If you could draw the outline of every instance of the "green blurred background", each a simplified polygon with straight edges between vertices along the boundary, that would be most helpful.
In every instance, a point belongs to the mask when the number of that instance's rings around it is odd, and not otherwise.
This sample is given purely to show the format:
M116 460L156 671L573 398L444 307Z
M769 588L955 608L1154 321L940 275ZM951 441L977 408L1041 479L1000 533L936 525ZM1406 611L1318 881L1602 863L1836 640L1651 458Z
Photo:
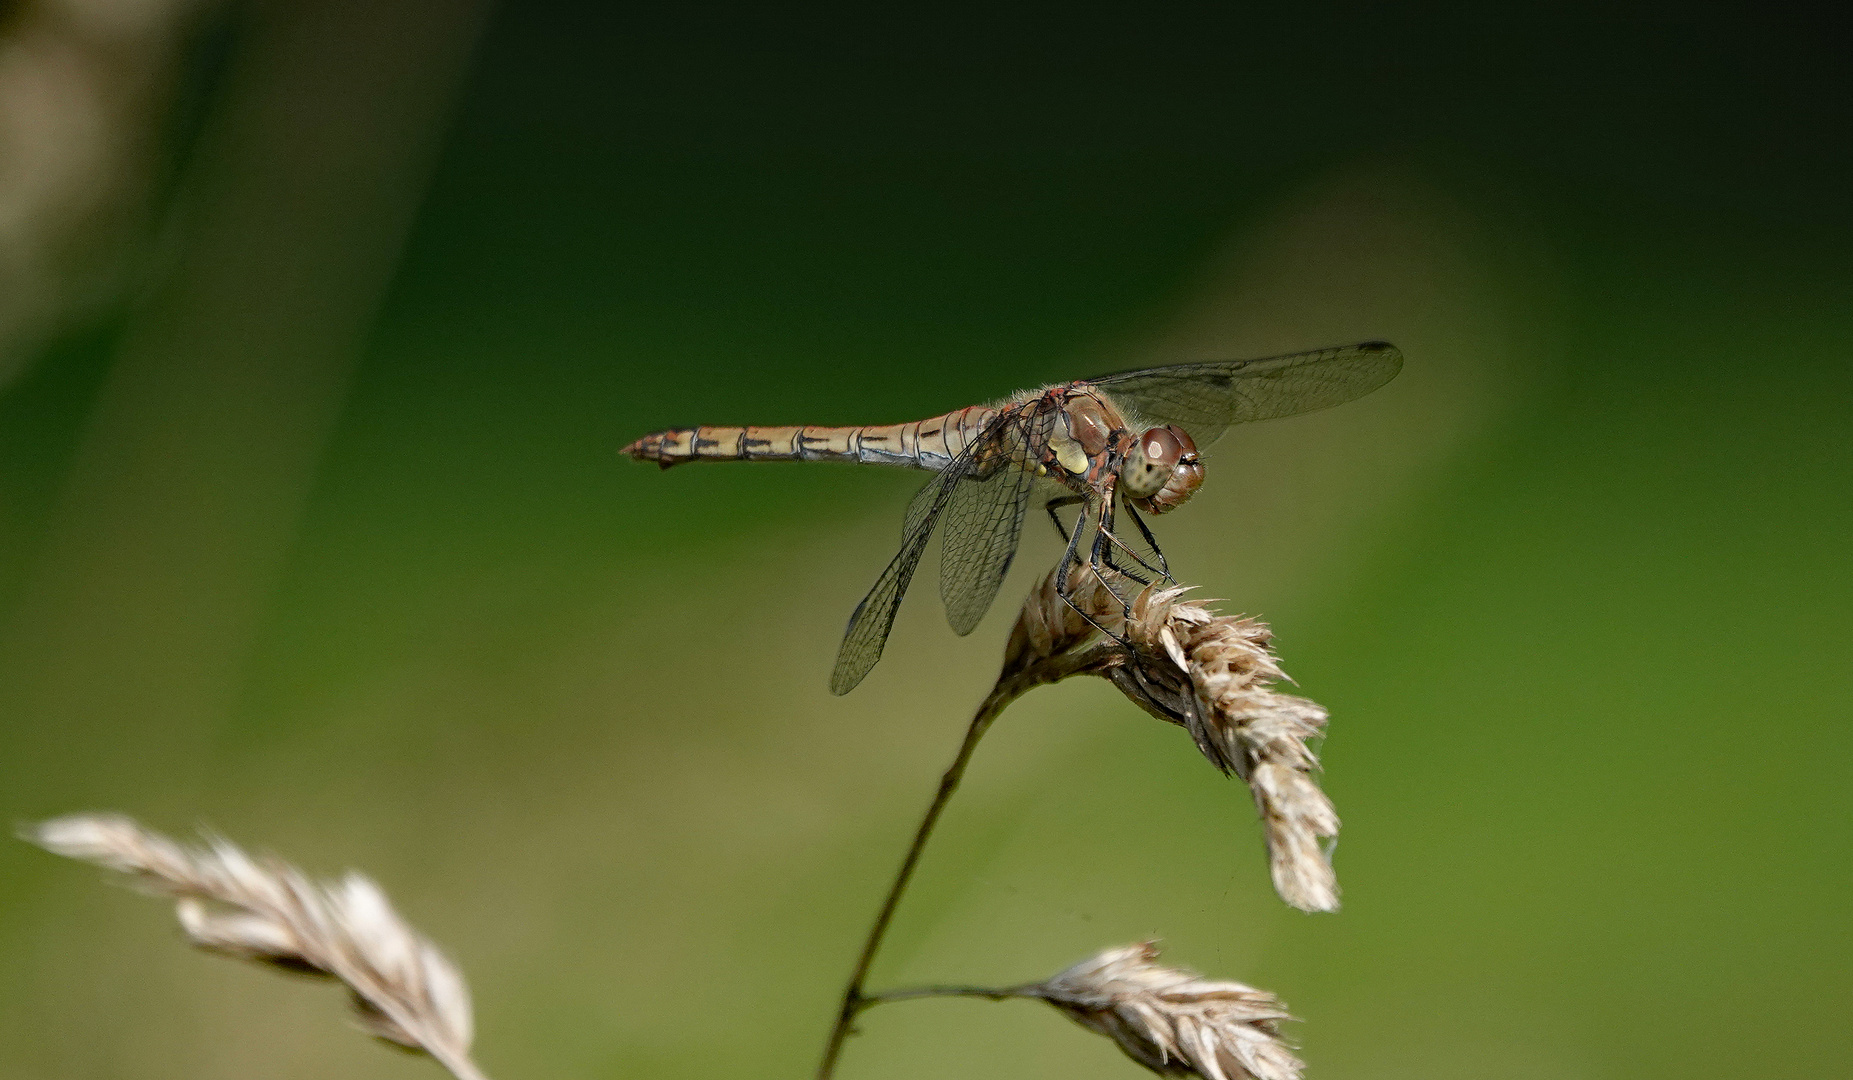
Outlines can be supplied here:
M1274 899L1248 794L1102 683L1040 690L1005 716L931 850L874 983L1019 981L1153 933L1175 962L1279 991L1317 1078L1824 1077L1853 1072L1848 650L1853 650L1853 324L1846 67L1831 24L1796 15L1355 8L887 13L605 4L278 3L195 14L174 62L127 286L31 350L0 394L0 809L9 820L114 808L175 832L203 822L321 872L362 867L463 964L478 999L480 1061L497 1078L808 1076L866 919L998 658L1016 603L1059 546L1034 527L998 608L970 639L949 633L930 587L908 601L883 664L846 699L825 690L842 622L890 554L914 475L825 465L648 469L615 453L631 437L675 423L888 423L1131 364L1250 355L1384 336L1408 354L1403 377L1355 406L1228 435L1195 502L1160 524L1179 575L1274 623L1288 670L1333 713L1325 781L1343 817L1341 914L1306 917ZM432 1077L434 1065L373 1047L345 1024L335 992L182 949L167 910L20 843L0 847L0 1076L26 1078ZM843 1060L843 1077L1138 1076L1107 1043L1032 1005L944 1000L876 1010Z

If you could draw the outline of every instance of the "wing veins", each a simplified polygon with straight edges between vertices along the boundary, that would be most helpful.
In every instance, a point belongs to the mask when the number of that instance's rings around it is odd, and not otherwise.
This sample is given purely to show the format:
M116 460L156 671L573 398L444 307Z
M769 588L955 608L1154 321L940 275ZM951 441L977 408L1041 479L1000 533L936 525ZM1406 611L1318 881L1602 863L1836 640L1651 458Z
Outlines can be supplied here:
M1257 359L1173 365L1118 373L1089 380L1148 423L1174 423L1188 430L1200 447L1208 445L1234 424L1288 417L1335 406L1365 395L1389 381L1401 370L1401 352L1384 341L1358 344Z
M969 472L954 489L948 504L949 522L944 531L941 573L941 595L951 627L961 636L972 632L994 601L1016 553L1036 474L1026 466L1041 449L1038 437L1054 420L1054 412L1022 411L987 433L989 445L979 451L994 458L989 475L981 477Z
M1017 419L1015 411L1002 412L962 451L922 487L910 501L904 520L902 546L854 611L845 632L831 680L831 691L840 696L857 686L881 656L899 608L933 532L955 493L976 469L977 453L998 441L999 434Z

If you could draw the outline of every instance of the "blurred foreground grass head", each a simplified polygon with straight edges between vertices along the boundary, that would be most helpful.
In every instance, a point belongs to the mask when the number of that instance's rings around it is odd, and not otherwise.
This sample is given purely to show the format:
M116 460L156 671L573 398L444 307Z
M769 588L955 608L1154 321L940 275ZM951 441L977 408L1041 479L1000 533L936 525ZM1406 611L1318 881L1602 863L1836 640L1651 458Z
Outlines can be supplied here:
M1682 1077L1716 1070L1716 1037L1760 999L1759 1064L1773 1076L1836 1075L1853 1062L1838 1014L1853 970L1840 913L1853 858L1848 798L1850 445L1845 92L1830 33L1799 15L1257 10L1124 16L635 10L588 4L293 3L188 7L109 72L160 72L130 96L19 88L20 58L78 71L96 39L77 6L17 3L0 14L0 254L11 282L25 250L86 253L0 334L0 804L14 821L109 805L175 830L202 819L315 866L364 865L469 972L492 1076L793 1076L808 1068L874 887L991 675L1010 615L953 641L928 597L904 606L886 664L849 700L823 687L844 615L891 552L910 478L828 465L654 472L617 457L633 434L684 423L899 421L1110 368L1390 338L1410 357L1397 383L1347 409L1237 432L1217 445L1200 495L1158 524L1179 574L1272 625L1304 691L1332 711L1324 784L1345 813L1343 914L1313 921L1283 909L1255 868L1263 840L1248 801L1103 685L1067 685L1025 699L991 735L882 959L882 983L1015 979L1161 932L1169 954L1278 992L1306 1019L1303 1055L1317 1077ZM430 1063L377 1054L304 988L172 948L162 916L15 844L0 853L0 1074L24 1076L429 1076ZM1050 1013L953 1001L872 1012L845 1075L1133 1075ZM142 162L31 185L17 131L52 132L54 149L106 120ZM1059 552L1033 528L1005 595L1023 596ZM703 1019L720 999L754 1002L719 1029ZM135 180L128 201L74 198Z

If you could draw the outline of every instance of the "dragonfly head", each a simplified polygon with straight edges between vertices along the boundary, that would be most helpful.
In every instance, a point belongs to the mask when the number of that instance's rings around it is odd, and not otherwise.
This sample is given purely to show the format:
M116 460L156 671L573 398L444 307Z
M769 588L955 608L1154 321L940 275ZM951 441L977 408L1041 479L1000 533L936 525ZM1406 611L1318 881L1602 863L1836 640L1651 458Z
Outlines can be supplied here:
M1122 461L1120 472L1120 488L1140 508L1154 514L1164 513L1188 500L1202 482L1204 473L1194 442L1186 432L1174 425L1149 428L1136 439Z

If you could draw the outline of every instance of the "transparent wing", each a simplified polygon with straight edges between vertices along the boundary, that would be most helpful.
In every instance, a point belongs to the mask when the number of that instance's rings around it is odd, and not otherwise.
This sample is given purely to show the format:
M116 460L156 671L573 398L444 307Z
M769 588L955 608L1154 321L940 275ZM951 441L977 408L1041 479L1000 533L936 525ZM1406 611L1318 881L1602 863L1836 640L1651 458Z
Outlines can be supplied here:
M1375 341L1261 359L1176 365L1125 372L1088 380L1148 422L1176 424L1188 431L1199 447L1207 446L1234 424L1291 416L1335 406L1362 396L1389 382L1402 368L1402 354L1387 342Z
M1033 467L1056 419L1055 410L1022 410L1004 414L973 447L969 466L951 492L944 513L941 593L950 626L960 636L971 633L991 606L1018 548L1025 514L1038 478Z
M977 614L960 633L968 631L988 607L1014 551L1034 474L1019 467L1027 447L1023 437L1036 426L1014 410L999 415L963 452L956 456L913 497L906 511L901 548L851 615L831 680L831 691L841 696L857 686L880 658L899 607L934 529L944 517L949 522L941 591L957 629L953 597L961 597L957 610L964 611L983 598ZM997 505L1014 497L1019 503L1012 515ZM982 542L965 534L982 528Z

